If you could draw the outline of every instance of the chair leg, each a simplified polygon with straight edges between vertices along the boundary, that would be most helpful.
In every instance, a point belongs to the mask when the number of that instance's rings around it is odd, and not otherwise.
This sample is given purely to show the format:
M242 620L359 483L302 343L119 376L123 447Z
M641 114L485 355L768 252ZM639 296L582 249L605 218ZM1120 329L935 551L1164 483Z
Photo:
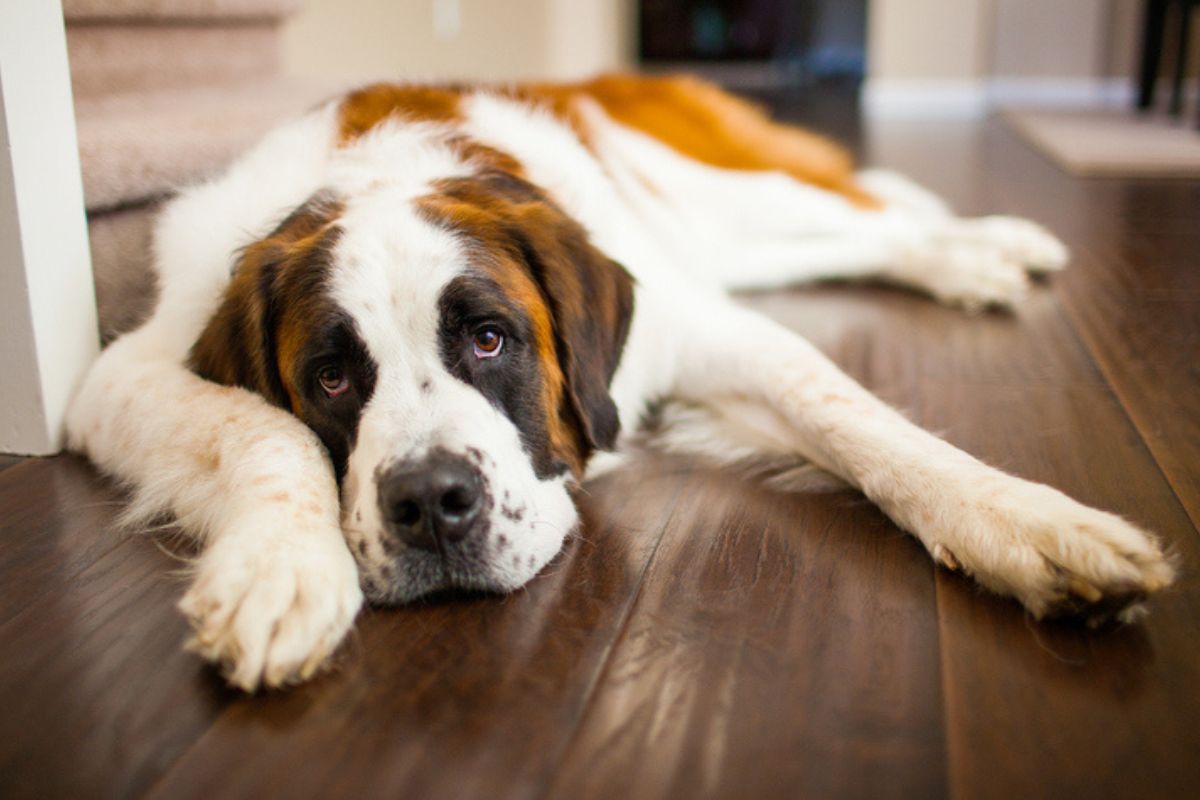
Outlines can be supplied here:
M1192 12L1194 3L1189 0L1177 3L1179 16L1177 28L1177 37L1176 58L1169 108L1169 113L1173 116L1178 116L1182 113L1183 101L1183 86L1188 58Z
M1146 0L1143 27L1142 46L1139 77L1139 90L1136 103L1138 109L1146 110L1153 105L1155 90L1161 57L1167 4L1167 0Z

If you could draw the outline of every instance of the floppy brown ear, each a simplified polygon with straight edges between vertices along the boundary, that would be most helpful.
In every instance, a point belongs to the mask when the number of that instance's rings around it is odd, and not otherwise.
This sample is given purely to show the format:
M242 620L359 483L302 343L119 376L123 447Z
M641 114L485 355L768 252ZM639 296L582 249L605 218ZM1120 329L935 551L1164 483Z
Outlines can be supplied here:
M277 364L276 332L278 320L278 310L275 295L275 279L282 254L268 242L260 242L246 249L242 254L219 307L193 346L188 364L194 372L204 378L225 385L238 386L257 392L276 405L287 407L287 396Z
M278 340L283 310L288 294L303 295L306 285L321 278L311 269L314 253L330 246L330 238L326 235L341 206L323 193L318 193L295 210L267 237L245 248L239 256L219 307L193 346L188 365L201 377L226 385L239 386L259 393L271 403L286 408L291 405L279 364Z
M589 448L610 449L614 446L620 427L617 409L609 393L611 380L619 364L633 314L634 281L625 269L591 245L584 230L577 223L556 212L558 218L550 224L521 226L520 240L523 253L549 304L554 324L558 354L567 384L566 396Z

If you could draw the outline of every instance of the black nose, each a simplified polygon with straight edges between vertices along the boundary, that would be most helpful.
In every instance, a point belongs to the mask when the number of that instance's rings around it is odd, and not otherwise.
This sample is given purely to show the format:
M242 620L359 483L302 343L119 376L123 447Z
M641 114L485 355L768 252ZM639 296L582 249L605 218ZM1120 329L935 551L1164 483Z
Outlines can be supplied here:
M443 551L446 546L463 541L474 529L479 518L483 497L482 480L476 468L464 458L444 451L435 451L423 460L402 462L392 465L378 478L378 493L382 514L392 531L407 545L433 552Z

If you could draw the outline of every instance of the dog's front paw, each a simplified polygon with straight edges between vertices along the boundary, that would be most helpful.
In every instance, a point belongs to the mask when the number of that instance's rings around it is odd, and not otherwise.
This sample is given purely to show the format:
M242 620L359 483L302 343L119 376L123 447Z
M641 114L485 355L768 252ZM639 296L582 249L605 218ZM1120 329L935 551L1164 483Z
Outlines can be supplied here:
M266 536L226 536L217 540L201 557L195 581L178 605L195 629L187 648L220 665L229 682L249 692L261 685L273 687L310 678L326 661L347 633L362 602L356 567L339 534L332 533L323 539L277 538Z
M1017 597L1036 618L1070 616L1081 617L1094 626L1110 621L1131 622L1145 613L1144 599L1173 583L1175 570L1156 538L1112 514L1083 506L1050 487L1006 477L1003 483L967 505L956 525L940 534L930 547L935 559L951 569L961 568L991 590Z

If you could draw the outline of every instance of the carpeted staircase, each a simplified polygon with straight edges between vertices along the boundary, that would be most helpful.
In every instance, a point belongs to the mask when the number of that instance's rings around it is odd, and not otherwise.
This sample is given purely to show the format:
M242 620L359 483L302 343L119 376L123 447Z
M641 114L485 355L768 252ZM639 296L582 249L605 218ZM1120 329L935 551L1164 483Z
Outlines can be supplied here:
M311 107L333 93L338 87L286 79L281 74L281 26L298 8L302 0L63 0L101 331L106 341L144 318L153 301L155 289L150 267L150 233L153 217L164 199L179 187L214 174L276 122Z

